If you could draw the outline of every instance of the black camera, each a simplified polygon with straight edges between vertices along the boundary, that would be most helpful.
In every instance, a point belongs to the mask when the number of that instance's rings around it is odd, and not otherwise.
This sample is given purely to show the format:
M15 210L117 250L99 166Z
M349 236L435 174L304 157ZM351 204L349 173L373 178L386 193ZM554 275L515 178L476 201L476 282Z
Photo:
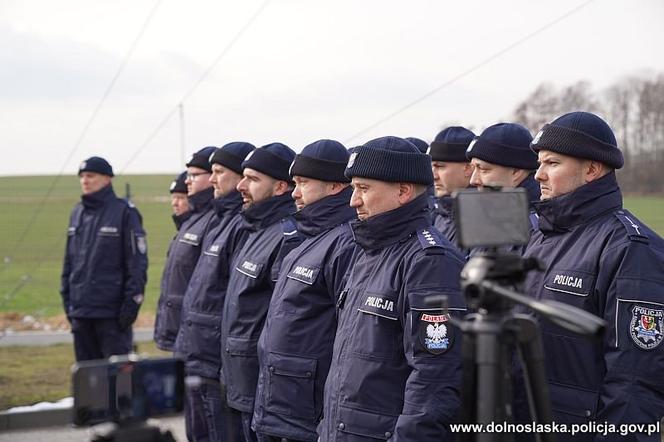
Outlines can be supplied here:
M114 422L118 423L143 421L149 418L182 412L184 403L184 365L182 360L177 358L160 358L156 359L140 358L134 355L127 355L104 360L86 361L75 364L72 369L72 384L74 400L73 415L73 423L78 426L88 426L106 422Z

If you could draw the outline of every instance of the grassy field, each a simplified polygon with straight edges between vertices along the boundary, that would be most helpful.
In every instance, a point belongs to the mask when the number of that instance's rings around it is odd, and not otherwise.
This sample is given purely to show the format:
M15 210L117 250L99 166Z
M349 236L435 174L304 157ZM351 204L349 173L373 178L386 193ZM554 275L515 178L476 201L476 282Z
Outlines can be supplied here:
M0 177L0 203L5 209L0 220L0 257L5 259L0 265L0 312L14 312L41 317L49 317L62 313L60 298L58 293L65 235L70 210L79 199L79 188L76 176L64 176L57 179L51 176L35 177ZM130 175L115 178L114 186L118 195L124 196L126 181L131 184L133 200L143 215L145 228L148 235L149 259L150 263L145 305L142 312L153 313L159 294L159 284L167 247L175 231L170 216L170 208L168 204L168 187L172 178L170 175ZM627 197L624 205L656 231L664 236L664 198L650 197ZM52 187L50 195L45 199L46 192Z
M43 401L55 401L71 395L71 367L74 362L74 356L72 344L59 344L46 347L4 347L0 348L0 402L0 410L22 405L28 405ZM137 353L155 356L170 356L170 354L157 349L153 342L137 343Z
M0 221L0 257L5 260L0 266L0 312L17 312L42 317L48 317L62 312L58 290L69 212L81 196L77 178L73 176L64 176L55 182L55 177L43 176L39 177L0 177L0 202L5 209ZM114 188L119 196L125 196L125 183L130 182L133 200L143 216L144 226L148 236L149 260L148 281L144 311L154 311L159 291L159 282L168 244L175 231L170 215L168 191L172 176L152 175L148 176L124 176L114 179ZM49 197L44 197L51 186L52 190Z

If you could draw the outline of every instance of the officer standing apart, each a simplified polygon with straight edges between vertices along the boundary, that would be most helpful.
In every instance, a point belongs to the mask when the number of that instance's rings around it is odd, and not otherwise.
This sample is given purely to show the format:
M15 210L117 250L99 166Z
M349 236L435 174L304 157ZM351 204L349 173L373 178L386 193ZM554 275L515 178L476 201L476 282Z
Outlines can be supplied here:
M236 187L242 178L241 162L255 147L249 143L231 142L216 150L209 158L212 172L209 179L215 189L212 204L216 225L207 232L202 240L202 251L183 298L182 321L175 345L176 352L184 357L187 376L189 380L186 392L185 421L188 439L198 441L216 441L231 442L243 440L242 426L239 412L228 407L224 386L219 382L220 364L221 317L228 281L232 256L242 245L246 237L240 213L242 198Z
M525 281L526 292L538 299L550 299L567 303L604 318L610 326L601 341L590 341L545 321L541 322L549 388L556 422L656 423L664 414L664 382L662 375L664 358L664 240L622 207L622 197L614 170L623 166L623 157L611 128L598 116L585 112L571 112L544 126L532 142L532 149L538 153L540 165L535 176L541 187L542 201L534 205L539 218L539 228L531 237L524 256L538 257L545 266L544 272L531 272ZM657 441L660 435L631 434L627 435L611 434L604 436L587 433L573 436L558 433L558 441Z
M183 223L169 249L161 281L161 292L158 304L155 325L154 340L159 348L166 351L173 351L181 320L182 300L193 271L199 258L203 239L208 230L217 222L212 206L214 190L209 180L211 171L209 157L217 149L212 146L208 146L195 153L187 164L187 173L185 183L187 187L188 203L191 210L189 218Z
M437 199L434 221L435 226L452 244L457 245L457 234L453 214L453 201L452 194L457 191L465 189L469 186L473 168L466 156L466 150L475 137L473 132L463 127L453 126L445 129L438 133L429 148L428 152L432 159L432 169L434 181L435 195Z
M296 246L298 235L295 222L290 216L296 209L290 194L293 186L289 173L289 168L295 156L294 152L284 144L273 143L257 149L250 153L242 164L243 176L237 187L243 198L242 222L249 233L244 245L234 254L223 310L221 348L222 367L221 372L221 382L226 386L228 405L242 413L242 422L246 441L257 440L251 426L258 375L257 341L261 333L282 259L290 248Z
M450 311L461 312L466 308L460 291L458 278L464 261L455 249L431 224L426 187L432 184L431 158L405 139L384 136L356 148L350 158L345 174L352 179L353 192L350 205L356 210L359 220L352 223L355 239L359 246L339 302L338 326L331 366L325 389L323 420L317 428L321 441L363 441L368 439L426 441L452 440L448 424L454 421L459 408L461 372L460 337L449 323L449 316L426 303L428 295L443 294L448 295Z
M187 198L187 187L185 182L187 174L186 170L175 178L171 183L170 187L171 201L170 203L173 211L172 218L178 232L182 224L192 215ZM169 246L169 251L172 246L174 241L173 240ZM177 233L174 238L177 238Z
M77 361L106 358L112 355L128 354L132 348L132 326L143 300L148 266L146 239L139 212L131 203L116 196L112 187L113 170L110 164L102 157L91 157L80 164L78 174L82 191L81 202L75 206L70 216L60 290L66 315L70 323L74 339L74 348Z
M355 212L349 204L352 191L344 174L349 155L342 143L330 140L320 140L307 146L295 158L290 171L296 185L292 195L299 211L294 215L300 234L307 239L284 259L272 297L266 321L258 346L260 369L254 414L253 426L261 442L317 441L316 427L322 414L323 391L331 360L336 326L336 305L355 246L349 222L355 218Z
M498 123L487 128L469 144L466 155L473 168L470 184L481 190L488 186L511 187L520 187L526 189L530 203L539 201L540 194L539 187L533 176L538 165L536 155L530 150L531 134L525 127L515 123Z

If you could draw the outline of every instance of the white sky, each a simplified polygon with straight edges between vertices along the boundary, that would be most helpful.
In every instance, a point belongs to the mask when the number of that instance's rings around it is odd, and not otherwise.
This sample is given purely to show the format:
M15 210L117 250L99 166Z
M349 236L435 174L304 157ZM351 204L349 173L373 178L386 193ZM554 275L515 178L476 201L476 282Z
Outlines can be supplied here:
M642 72L664 72L664 3L660 0L597 0L441 90L415 106L354 139L350 137L586 2L581 0L536 1L530 0L481 1L297 0L272 0L196 91L184 102L186 156L200 147L241 140L260 145L280 140L298 151L307 144L321 138L339 139L350 147L382 135L415 136L430 141L445 124L456 123L473 126L477 131L498 121L507 121L515 106L544 81L562 86L586 79L598 90L625 76ZM133 162L131 158L264 1L163 0L112 91L71 160L65 161L154 5L156 0L0 0L0 146L5 161L0 162L0 175L75 173L78 162L91 155L105 156L119 173L177 172L183 169L178 114L174 115Z

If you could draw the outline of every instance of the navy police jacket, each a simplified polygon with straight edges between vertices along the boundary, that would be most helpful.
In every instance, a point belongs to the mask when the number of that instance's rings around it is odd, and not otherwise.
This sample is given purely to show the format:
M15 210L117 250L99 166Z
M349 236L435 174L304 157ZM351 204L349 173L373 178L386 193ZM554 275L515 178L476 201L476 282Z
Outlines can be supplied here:
M169 246L167 257L161 280L161 292L158 304L155 322L154 339L158 347L163 350L173 351L175 340L180 326L183 296L200 255L203 239L208 231L217 221L212 206L214 188L208 188L188 198L191 210L187 213L191 215L183 222L176 235Z
M129 301L134 295L143 295L147 277L148 260L146 240L141 217L137 209L127 201L116 197L111 184L94 193L81 196L81 202L75 206L70 216L60 290L66 314L69 318L113 318L118 316L122 304Z
M354 258L339 304L338 326L330 371L325 388L323 419L317 428L321 441L405 440L410 441L441 441L449 434L448 424L455 419L460 405L461 360L460 347L461 336L449 323L449 316L427 304L427 295L448 294L450 311L465 312L465 303L460 293L459 280L463 259L453 246L431 225L426 195L421 195L406 205L363 221L355 221L352 225L359 248Z
M454 198L451 196L445 196L437 199L434 211L434 225L449 241L449 242L458 247L457 238L457 231L454 218L453 208Z
M545 266L544 272L531 272L525 282L526 293L538 299L562 301L603 318L608 322L608 329L602 340L595 342L583 338L545 321L541 321L542 336L545 352L548 382L555 422L644 423L656 423L664 414L664 344L664 241L629 212L622 208L622 199L615 175L611 173L568 194L535 204L539 219L539 230L534 233L524 255L538 257ZM609 434L606 438L589 434L577 434L573 440L658 441L659 436ZM559 434L558 441L572 440L571 436Z
M256 432L301 441L317 440L316 428L322 413L323 390L331 361L336 325L336 303L343 288L343 281L351 259L355 245L349 221L355 217L355 211L349 204L352 189L348 188L338 194L326 197L304 208L295 214L299 232L307 238L284 259L272 297L265 325L258 343L258 354L260 366L253 425Z
M258 375L257 342L263 327L273 289L279 273L280 260L287 254L288 248L297 246L297 242L289 239L298 237L294 221L290 216L295 210L295 206L289 192L263 201L242 212L243 224L249 231L248 236L243 246L235 253L231 266L227 292L224 304L222 318L221 356L222 360L221 381L227 388L227 403L234 409L248 413L253 411Z
M230 264L234 252L238 250L246 237L246 231L242 227L242 219L239 213L241 208L242 198L239 192L234 191L227 196L213 200L214 212L218 222L207 234L203 240L203 250L191 278L183 299L182 320L175 347L177 353L184 358L187 374L218 380L221 361L220 351L221 329L221 316L229 278Z

